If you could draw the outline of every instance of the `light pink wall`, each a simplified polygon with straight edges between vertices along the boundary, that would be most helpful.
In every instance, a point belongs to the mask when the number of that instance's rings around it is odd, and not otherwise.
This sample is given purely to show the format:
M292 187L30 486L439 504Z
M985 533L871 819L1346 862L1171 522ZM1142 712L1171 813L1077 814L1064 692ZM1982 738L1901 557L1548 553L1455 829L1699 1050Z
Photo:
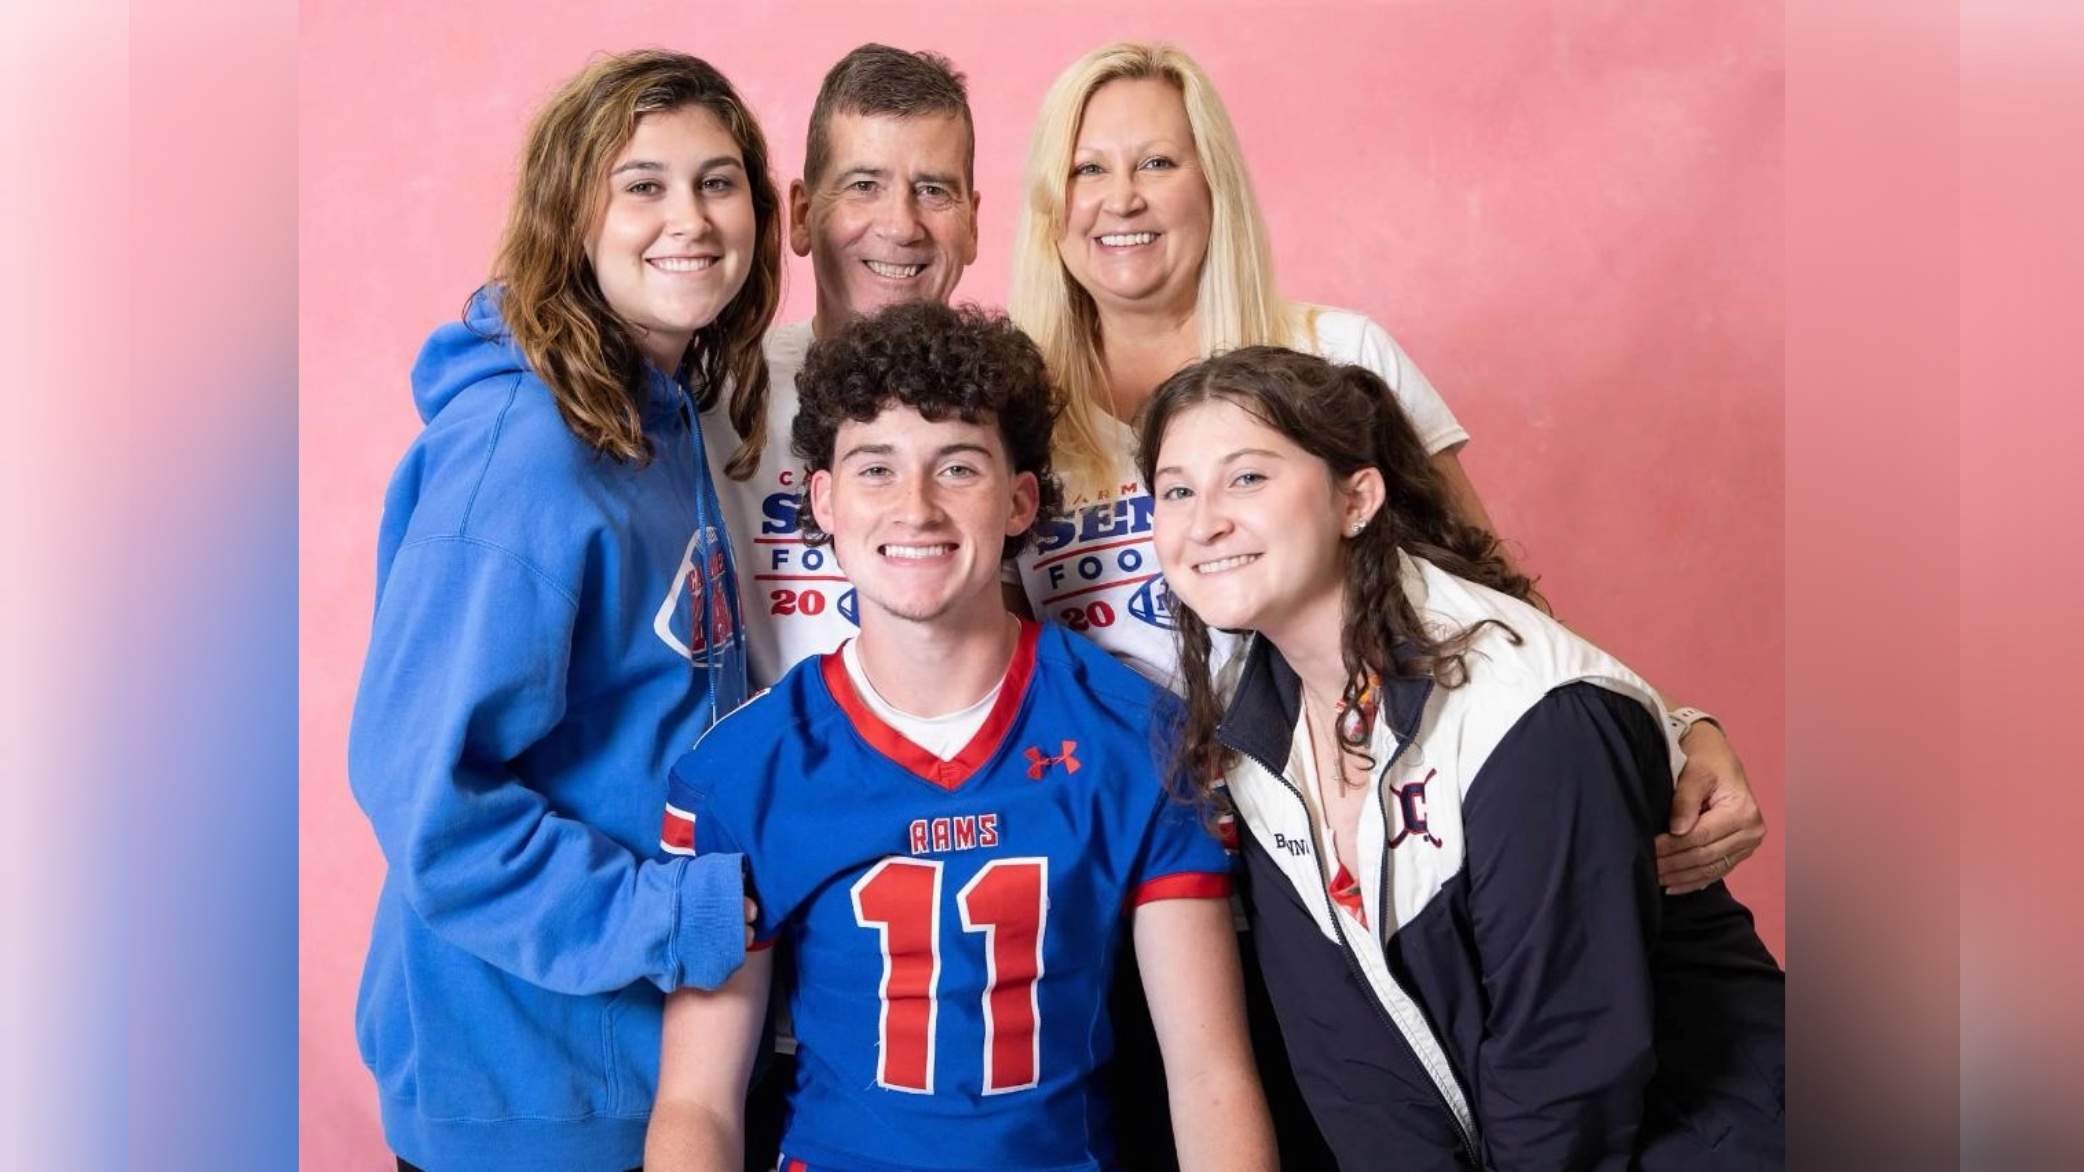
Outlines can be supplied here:
M1733 882L1777 953L1784 939L1782 726L1781 19L1777 4L1656 5L1590 0L1106 4L786 2L726 5L486 3L321 0L303 6L301 97L301 1125L306 1168L374 1167L384 1156L371 1083L354 1050L351 1007L382 861L344 780L345 727L368 628L375 526L387 473L416 430L404 376L420 341L483 278L527 116L593 53L657 44L701 54L729 74L762 117L786 181L800 165L805 118L825 67L863 40L943 51L969 73L978 134L983 243L962 295L1002 302L1027 124L1049 79L1079 53L1113 38L1170 39L1197 56L1226 95L1270 219L1283 286L1293 296L1367 311L1402 340L1476 437L1463 457L1496 518L1559 611L1677 696L1715 710L1733 732L1774 831ZM794 258L782 321L809 315L810 271Z

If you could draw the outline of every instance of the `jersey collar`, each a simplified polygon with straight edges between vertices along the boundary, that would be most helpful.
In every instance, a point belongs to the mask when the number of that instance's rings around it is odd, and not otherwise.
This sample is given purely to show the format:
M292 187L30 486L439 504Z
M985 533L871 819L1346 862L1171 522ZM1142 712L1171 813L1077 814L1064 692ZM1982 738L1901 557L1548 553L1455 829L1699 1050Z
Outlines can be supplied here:
M1040 625L1022 618L1013 654L993 707L973 737L955 757L944 761L928 752L876 715L857 693L839 651L828 652L821 658L820 671L828 690L865 742L897 765L928 782L949 791L958 788L998 754L1010 732L1033 676Z

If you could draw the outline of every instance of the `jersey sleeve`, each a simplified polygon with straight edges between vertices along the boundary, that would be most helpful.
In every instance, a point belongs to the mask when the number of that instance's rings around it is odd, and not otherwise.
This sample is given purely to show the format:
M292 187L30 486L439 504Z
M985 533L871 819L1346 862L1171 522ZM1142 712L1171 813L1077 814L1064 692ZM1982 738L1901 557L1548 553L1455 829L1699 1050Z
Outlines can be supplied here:
M1130 907L1158 900L1177 898L1225 898L1231 893L1232 857L1197 808L1164 792L1153 773L1140 778L1155 791L1143 852L1127 902ZM1161 714L1153 720L1165 721Z
M700 744L679 757L670 769L665 814L662 822L660 848L667 855L696 856L717 853L742 853L742 848L712 807L712 793L705 780L713 774L705 765L705 757Z
M660 849L666 855L704 856L730 854L744 856L745 894L757 903L754 949L770 946L783 918L755 885L754 877L760 874L753 835L742 805L727 800L717 789L717 782L743 777L745 771L742 763L734 767L730 762L742 756L715 743L708 735L681 756L670 769L665 813L662 822Z

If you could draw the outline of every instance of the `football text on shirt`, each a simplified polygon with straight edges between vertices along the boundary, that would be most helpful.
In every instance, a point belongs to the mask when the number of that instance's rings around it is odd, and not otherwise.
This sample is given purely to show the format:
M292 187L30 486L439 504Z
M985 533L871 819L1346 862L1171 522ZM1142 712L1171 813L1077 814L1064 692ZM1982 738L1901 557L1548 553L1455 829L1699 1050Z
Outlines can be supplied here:
M1066 515L1046 523L1038 529L1034 569L1042 575L1040 610L1046 617L1080 632L1111 625L1117 620L1116 603L1093 595L1122 588L1134 590L1126 602L1131 617L1162 629L1170 629L1170 593L1157 566L1150 541L1154 500L1138 483L1125 483L1114 498L1077 506Z
M798 491L799 471L784 468L776 477L783 490L770 493L762 500L759 534L755 539L759 558L750 575L770 615L819 615L833 604L849 623L858 625L853 591L829 548L805 545L802 540L802 517L807 506Z

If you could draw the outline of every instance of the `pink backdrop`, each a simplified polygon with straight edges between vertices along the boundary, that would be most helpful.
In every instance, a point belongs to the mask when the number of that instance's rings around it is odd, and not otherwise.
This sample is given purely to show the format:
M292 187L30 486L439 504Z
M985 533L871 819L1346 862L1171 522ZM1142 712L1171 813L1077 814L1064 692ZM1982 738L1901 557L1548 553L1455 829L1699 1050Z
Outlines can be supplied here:
M484 276L526 120L549 91L594 53L656 44L702 54L730 75L763 119L785 183L800 166L805 119L824 69L867 39L945 52L968 72L978 129L983 242L960 295L1002 303L1027 124L1049 79L1079 53L1110 39L1169 39L1190 51L1216 79L1240 131L1272 229L1284 289L1295 297L1367 311L1404 343L1476 438L1463 456L1493 515L1560 612L1678 697L1713 709L1733 732L1774 832L1732 882L1784 956L1781 15L1777 4L1643 5L1604 0L1230 3L1006 4L802 0L718 9L636 2L605 13L574 5L323 1L304 5L301 33L300 363L301 441L301 1148L305 1168L372 1167L385 1158L371 1084L355 1053L351 1007L383 860L345 784L345 731L370 616L374 535L385 478L417 428L404 375L420 342ZM809 315L809 265L793 259L781 321Z

